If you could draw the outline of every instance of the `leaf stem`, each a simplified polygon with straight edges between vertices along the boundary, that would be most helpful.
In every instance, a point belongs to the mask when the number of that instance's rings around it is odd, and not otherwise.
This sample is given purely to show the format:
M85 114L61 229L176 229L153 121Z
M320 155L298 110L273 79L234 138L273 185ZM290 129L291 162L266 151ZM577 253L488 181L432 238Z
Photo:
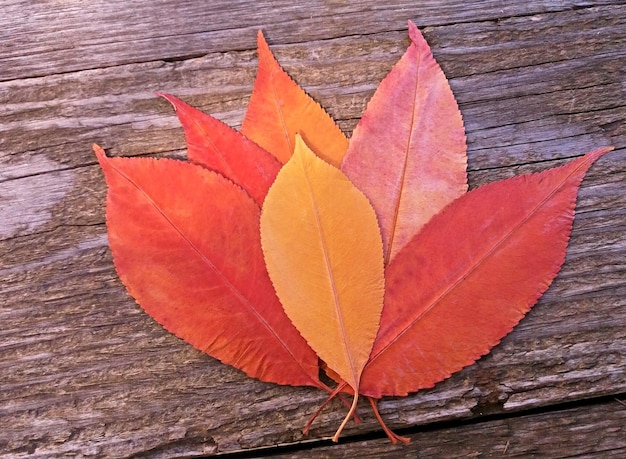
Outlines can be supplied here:
M396 434L390 429L386 425L381 416L378 410L378 406L377 405L378 401L372 397L367 397L373 410L375 416L385 433L393 444L397 444L399 442L406 444L410 442L410 438L400 436Z
M343 382L334 390L329 389L331 388L326 387L327 391L330 393L329 397L325 400L310 418L306 424L302 431L304 435L308 435L311 426L314 421L324 408L337 396L346 407L351 408L351 406L347 400L339 393L347 386L347 382ZM354 424L360 424L360 418L356 410L353 414L354 418Z
M354 396L352 405L346 416L336 432L332 439L334 442L338 442L339 437L341 433L345 427L348 421L352 416L356 409L358 401L359 395L357 390L354 391Z

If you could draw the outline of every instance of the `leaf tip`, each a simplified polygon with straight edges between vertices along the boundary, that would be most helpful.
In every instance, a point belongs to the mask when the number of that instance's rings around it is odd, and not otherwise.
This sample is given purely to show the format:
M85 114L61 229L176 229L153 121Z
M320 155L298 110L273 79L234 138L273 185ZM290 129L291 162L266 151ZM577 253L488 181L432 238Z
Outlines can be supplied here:
M592 163L607 153L614 150L616 148L613 146L604 146L606 147L601 147L586 154L586 155Z
M575 160L575 162L581 165L584 169L586 171L601 157L608 153L616 148L613 146L606 146L598 148L587 153Z
M172 95L165 93L161 92L157 92L156 95L165 99L171 104L180 119L181 113L187 111L192 107L190 106L182 100ZM182 118L181 121L182 123Z
M304 147L308 147L302 136L298 131L295 135L295 149L303 148Z
M420 31L416 25L412 21L408 21L408 30L409 36L411 40L416 46L425 45L430 50L425 39Z
M262 51L268 53L266 52L270 52L268 43L267 42L263 32L260 28L257 33L257 47L260 55Z
M106 159L106 154L103 148L98 145L94 143L92 146L92 148L99 162L101 162Z
M292 158L301 158L310 157L314 159L319 159L320 161L327 162L324 159L315 154L306 141L300 133L296 133L294 140L294 149L293 153Z
M177 107L177 102L181 102L179 101L181 100L169 94L161 92L155 92L156 95L165 99L173 106L176 111Z

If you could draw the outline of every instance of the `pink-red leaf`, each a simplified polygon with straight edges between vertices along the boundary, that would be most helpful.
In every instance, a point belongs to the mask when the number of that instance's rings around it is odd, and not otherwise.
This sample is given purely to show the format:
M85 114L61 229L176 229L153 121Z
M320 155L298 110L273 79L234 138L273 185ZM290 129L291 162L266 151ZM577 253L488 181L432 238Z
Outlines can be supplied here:
M260 206L263 202L266 194L280 168L280 164L273 156L238 132L222 122L190 106L176 97L165 94L160 94L174 106L185 133L187 148L188 160L220 173L245 189Z
M414 24L409 22L409 33L412 43L400 60L381 83L368 105L350 140L349 147L342 164L342 169L355 185L368 196L376 212L381 228L385 250L385 262L389 261L400 251L431 217L467 190L465 134L461 115L446 78L432 55L428 45Z
M597 158L611 149L600 149L558 168L485 185L462 196L433 218L390 263L386 272L386 295L379 333L361 381L361 393L376 398L386 395L402 395L432 386L484 355L504 337L532 307L554 279L563 263L573 220L577 191L586 171Z
M296 134L300 134L309 147L319 156L338 168L348 146L348 140L325 110L301 89L280 66L272 54L260 30L258 36L258 71L252 95L242 125L241 132L276 157L281 163L286 163L294 151Z
M281 384L322 386L318 379L318 359L285 315L274 291L265 267L260 244L259 225L260 209L246 192L222 176L197 165L174 160L145 158L107 158L102 150L95 145L95 151L108 183L107 218L109 242L120 279L144 310L167 329L200 350L242 370L252 377Z

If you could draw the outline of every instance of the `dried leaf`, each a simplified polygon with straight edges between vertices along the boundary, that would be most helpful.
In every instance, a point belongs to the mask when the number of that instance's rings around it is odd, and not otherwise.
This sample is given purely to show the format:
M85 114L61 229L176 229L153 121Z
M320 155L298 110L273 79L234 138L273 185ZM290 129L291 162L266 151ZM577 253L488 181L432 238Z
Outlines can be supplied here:
M274 155L281 163L286 163L293 153L295 135L300 134L313 151L329 163L339 167L348 145L348 140L325 110L301 89L280 66L272 54L260 30L258 36L258 53L259 57L258 72L253 91L242 125L241 133Z
M386 428L376 405L383 395L403 395L433 385L487 353L518 323L552 282L564 260L579 184L592 163L611 148L600 149L559 168L490 184L466 194L465 136L461 116L446 80L414 24L408 24L412 45L379 87L348 145L345 137L321 107L314 102L282 71L259 32L259 71L241 134L168 95L185 129L190 159L199 165L170 160L107 158L100 148L94 147L108 184L107 217L110 244L119 276L140 305L166 328L198 348L262 380L291 385L311 385L330 392L327 402L343 391L354 395L350 410L333 439L337 438L355 409L360 394L367 397L375 415L392 442L409 442ZM339 383L334 392L318 379L320 368Z
M259 206L263 203L266 193L273 182L281 165L273 156L238 132L222 122L190 106L176 97L166 94L160 94L174 106L185 133L187 148L188 160L220 173L246 190Z
M244 191L222 176L199 166L174 160L145 158L107 158L101 148L94 147L108 184L107 219L109 242L119 276L129 292L147 313L167 329L200 350L242 370L252 377L281 384L322 386L318 378L318 359L284 314L266 271L260 244L259 227L260 209Z
M384 274L381 238L374 212L365 196L357 190L342 172L319 158L297 137L294 155L279 173L266 198L261 215L261 231L262 245L269 274L287 315L320 358L358 393L361 372L368 359L378 329L384 290Z
M578 187L586 172L593 162L611 148L603 148L560 167L485 185L462 196L433 218L388 265L385 302L379 333L361 382L361 393L376 398L386 395L406 395L419 389L430 387L486 354L507 334L532 307L554 279L563 263L571 230Z
M386 262L392 259L433 215L467 190L465 134L461 115L446 78L432 55L428 45L414 24L409 21L409 33L412 43L400 60L381 83L355 129L341 168L354 184L367 195L376 212L382 231Z

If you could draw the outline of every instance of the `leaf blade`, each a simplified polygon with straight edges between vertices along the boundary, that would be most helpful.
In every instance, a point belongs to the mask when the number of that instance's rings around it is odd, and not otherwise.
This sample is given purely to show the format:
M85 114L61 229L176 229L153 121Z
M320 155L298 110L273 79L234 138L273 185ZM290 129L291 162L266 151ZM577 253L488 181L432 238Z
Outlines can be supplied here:
M184 130L187 146L188 160L220 173L246 190L259 206L263 203L266 194L280 168L280 164L273 156L243 135L224 123L192 107L181 100L168 94L159 93L173 105Z
M281 170L264 203L261 219L261 239L268 271L285 311L298 330L323 361L353 387L358 389L361 372L369 357L379 323L384 287L383 281L382 244L373 210L366 199L339 170L319 159L298 136L293 158Z
M282 163L286 163L294 151L295 135L300 134L313 151L331 164L339 166L348 146L348 140L325 110L306 93L280 66L274 57L260 30L258 36L258 71L250 101L242 124L241 133L275 156Z
M258 231L260 209L244 191L220 175L196 165L173 160L145 158L107 158L103 150L93 146L108 183L107 218L109 242L120 279L143 309L168 330L200 350L242 370L252 377L281 384L321 386L318 379L317 357L283 313L264 266ZM216 197L207 201L206 196Z
M433 56L427 43L413 23L409 21L409 33L412 43L400 60L380 84L355 129L341 167L354 184L368 196L376 212L381 228L385 249L385 259L388 263L432 216L467 190L465 134L461 114L446 78Z
M388 266L386 298L378 337L370 361L364 370L361 388L362 394L378 398L384 395L402 395L432 386L487 353L515 326L549 286L563 263L573 220L576 197L579 185L587 170L595 160L611 149L599 149L562 167L488 184L461 197L433 218Z

